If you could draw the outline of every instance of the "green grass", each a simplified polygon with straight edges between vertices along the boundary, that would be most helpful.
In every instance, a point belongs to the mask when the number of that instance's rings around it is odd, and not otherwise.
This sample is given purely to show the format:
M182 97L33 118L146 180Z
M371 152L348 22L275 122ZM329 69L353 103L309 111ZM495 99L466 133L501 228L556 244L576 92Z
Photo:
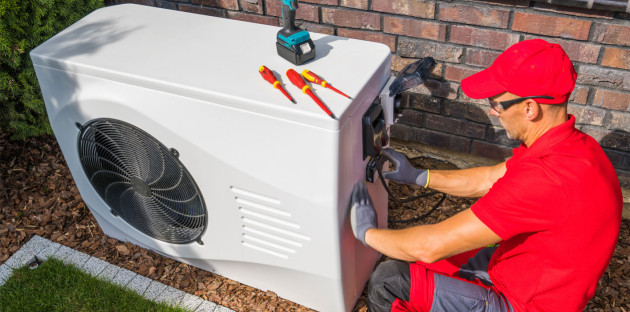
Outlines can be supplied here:
M41 311L52 312L57 311L61 312L76 311L100 311L107 312L114 311L129 312L140 311L173 312L186 310L163 304L159 304L146 299L130 290L89 275L70 265L65 264L57 259L51 258L34 269L29 269L28 265L13 272L13 274L0 289L0 311L23 311L34 312Z

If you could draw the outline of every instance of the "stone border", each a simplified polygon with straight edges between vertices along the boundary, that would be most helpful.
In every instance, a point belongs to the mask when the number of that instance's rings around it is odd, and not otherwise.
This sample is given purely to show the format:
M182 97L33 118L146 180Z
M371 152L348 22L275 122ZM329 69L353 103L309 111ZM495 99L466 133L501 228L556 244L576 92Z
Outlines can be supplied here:
M73 265L92 276L98 277L104 280L127 288L150 300L167 303L196 312L234 312L233 310L182 291L117 266L41 237L35 235L0 267L0 287L4 284L12 274L12 270L26 265L36 260L44 261L51 257L57 258L67 264Z

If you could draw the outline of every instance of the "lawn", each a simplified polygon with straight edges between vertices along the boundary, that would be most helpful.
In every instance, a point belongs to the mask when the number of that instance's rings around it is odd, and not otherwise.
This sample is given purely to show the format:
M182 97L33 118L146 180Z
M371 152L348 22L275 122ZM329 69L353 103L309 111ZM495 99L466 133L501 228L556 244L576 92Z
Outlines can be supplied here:
M92 276L83 272L74 266L65 264L59 260L51 258L32 270L28 265L14 271L12 275L0 289L0 311L23 311L34 312L41 311L52 312L57 311L61 312L74 311L101 311L105 312L116 311L132 312L137 311L182 312L187 311L182 309L155 302L144 298L133 291Z

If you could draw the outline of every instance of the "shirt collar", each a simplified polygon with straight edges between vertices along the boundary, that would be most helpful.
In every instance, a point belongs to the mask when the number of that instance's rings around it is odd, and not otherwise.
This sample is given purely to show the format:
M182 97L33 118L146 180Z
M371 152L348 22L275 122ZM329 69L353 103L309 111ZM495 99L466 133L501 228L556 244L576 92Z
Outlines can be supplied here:
M534 155L540 152L545 151L552 146L565 139L575 132L575 117L572 115L568 115L569 119L565 122L551 129L546 132L540 137L529 147L525 146L522 142L519 148L513 150L514 156L519 156L524 153L527 153L529 155Z

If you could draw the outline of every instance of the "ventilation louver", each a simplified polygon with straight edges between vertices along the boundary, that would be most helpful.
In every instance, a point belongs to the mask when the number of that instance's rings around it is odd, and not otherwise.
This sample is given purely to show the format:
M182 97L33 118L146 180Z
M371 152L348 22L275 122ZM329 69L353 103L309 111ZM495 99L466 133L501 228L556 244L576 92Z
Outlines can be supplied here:
M81 130L78 143L80 160L87 176L93 187L110 208L112 213L120 217L129 224L146 235L170 243L181 244L199 240L205 229L207 222L207 211L199 189L190 174L179 160L177 151L166 147L149 134L130 124L115 119L96 119L83 126L78 125Z

